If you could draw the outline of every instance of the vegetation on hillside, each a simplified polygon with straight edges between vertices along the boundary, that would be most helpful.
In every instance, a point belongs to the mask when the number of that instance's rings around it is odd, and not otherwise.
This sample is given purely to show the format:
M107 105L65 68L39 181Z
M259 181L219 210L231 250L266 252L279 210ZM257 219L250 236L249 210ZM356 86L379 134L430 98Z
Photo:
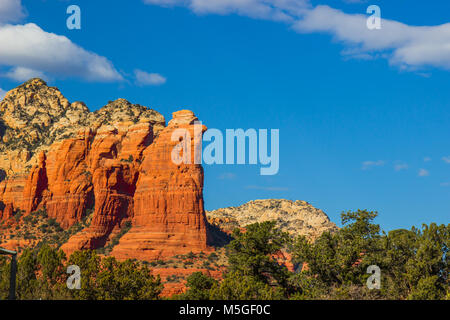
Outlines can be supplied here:
M387 233L380 231L379 225L372 223L378 213L359 210L342 214L342 223L344 227L335 233L325 232L313 244L304 237L291 239L277 229L274 222L249 225L245 234L237 230L233 233L234 239L228 246L229 269L220 283L194 273L187 281L188 291L177 298L202 299L450 299L449 280L449 264L450 226L431 224L409 230L394 230ZM368 289L367 280L372 275L366 272L370 265L377 265L381 270L381 289ZM289 251L296 266L296 272L291 272L277 260L276 253L283 248Z
M68 260L63 252L44 244L39 250L25 249L19 259L17 275L17 298L25 300L70 299L97 300L143 300L158 299L163 288L159 277L154 277L146 265L130 260L120 262L112 257L101 258L92 250L78 251L72 254ZM10 268L6 257L0 257L0 300L8 298ZM67 272L69 265L77 265L81 272L81 289L69 289L66 282L70 276Z
M237 229L232 233L232 240L226 247L228 266L220 281L197 271L187 278L185 293L171 298L178 299L194 299L198 300L221 299L225 300L254 299L450 299L449 280L449 263L450 225L424 225L420 228L394 230L387 233L381 231L379 225L372 223L378 213L360 210L342 214L342 228L335 232L324 232L314 243L302 236L295 239L278 229L275 222L265 222L248 225L245 232ZM159 299L163 288L160 278L152 275L150 268L156 265L129 260L120 262L112 257L101 258L95 251L77 251L67 260L63 252L48 245L42 245L38 248L24 250L18 261L17 292L18 299ZM0 300L7 297L9 285L9 259L0 256ZM81 290L69 290L66 285L68 265L78 265L81 271ZM377 265L381 269L380 289L368 289L367 282L371 274L367 272L368 266ZM290 271L280 259L280 252L291 255L296 271Z
M93 209L87 209L85 215L82 220L76 223L69 228L64 230L54 218L49 218L45 208L32 212L28 215L23 215L23 211L17 210L14 214L14 220L6 221L0 221L0 247L4 241L5 242L12 239L21 240L27 240L34 244L35 248L38 248L45 244L49 244L53 247L61 247L73 235L79 232L83 229L89 226L91 220L93 215ZM20 253L26 248L18 246L17 251Z

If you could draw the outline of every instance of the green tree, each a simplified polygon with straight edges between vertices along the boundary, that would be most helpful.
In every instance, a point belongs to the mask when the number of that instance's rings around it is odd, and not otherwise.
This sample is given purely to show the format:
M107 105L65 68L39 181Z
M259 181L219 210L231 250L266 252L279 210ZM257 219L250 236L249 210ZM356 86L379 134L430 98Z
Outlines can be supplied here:
M216 284L212 287L210 297L215 300L277 300L285 298L282 288L277 287L273 287L252 276L244 275L239 272L231 272L226 274L222 282Z
M38 294L39 288L39 282L37 277L38 265L36 256L36 252L30 249L25 249L18 259L17 272L16 279L17 283L16 292L17 299L36 299Z
M389 299L405 299L411 291L411 283L407 280L405 265L415 256L417 249L417 235L414 231L403 229L396 230L392 230L382 238L382 249L373 260L375 260L382 270L382 291L384 296Z
M306 272L299 272L293 274L290 279L291 287L295 288L289 298L289 299L294 300L303 300L322 299L326 297L328 290L327 286L320 280L313 276L308 275Z
M9 294L10 264L8 259L4 256L0 256L0 300L4 300L8 298Z
M346 296L332 288L340 288L346 292L357 286L364 286L367 278L366 269L368 265L374 264L373 257L381 251L381 243L380 226L371 222L377 217L377 213L364 210L342 213L341 218L343 226L337 233L325 232L313 243L304 236L300 236L295 242L292 248L293 261L300 267L306 266L303 275L290 278L297 290L297 298L306 299L326 295L325 290L330 294L334 291L342 296ZM364 296L366 287L361 287L362 292L358 292L358 296Z
M186 287L189 289L185 293L179 296L180 299L193 300L209 300L211 295L210 291L213 286L217 284L217 281L211 277L203 274L202 272L193 272L187 279Z
M68 265L76 265L80 268L81 274L81 290L71 290L73 295L76 299L87 300L97 300L100 295L97 288L95 280L97 276L100 271L100 264L101 260L99 256L92 250L84 250L80 251L76 251L69 257Z
M43 278L47 279L50 285L56 284L57 282L61 282L65 273L64 264L66 257L63 251L59 250L53 248L48 245L43 245L39 251L37 255L37 263L39 264L40 268Z
M419 279L417 285L413 288L411 293L408 297L408 299L413 300L436 300L440 299L444 297L444 293L442 292L440 287L439 282L438 276L429 276Z
M395 299L444 299L448 291L449 283L448 273L449 249L449 226L432 224L423 226L421 231L413 227L411 230L400 229L381 234L379 226L372 223L377 213L359 210L355 212L342 213L342 222L344 227L334 234L324 232L313 244L304 237L299 237L293 247L293 259L298 264L307 266L301 276L292 277L291 279L297 287L296 298L313 298L324 295L321 291L325 288L326 296L341 299L372 299L376 298ZM381 290L369 291L365 286L368 276L366 272L368 265L378 265L381 270Z
M232 235L234 239L227 246L227 254L230 271L240 275L250 277L265 284L269 284L285 286L289 275L286 267L278 262L275 255L281 251L289 242L289 237L287 233L281 231L275 227L276 223L273 221L267 222L257 223L246 226L246 231L242 233L239 229L235 229Z
M412 289L409 299L430 299L443 298L449 286L449 265L450 225L437 225L433 223L428 226L423 224L422 230L417 230L413 229L417 235L417 242L415 255L407 261L405 266L406 272L406 277Z
M163 288L160 277L155 277L151 274L150 270L146 265L142 265L129 259L123 262L119 262L113 257L108 257L102 260L101 266L101 270L95 280L98 294L98 299L105 300L151 300L158 299Z

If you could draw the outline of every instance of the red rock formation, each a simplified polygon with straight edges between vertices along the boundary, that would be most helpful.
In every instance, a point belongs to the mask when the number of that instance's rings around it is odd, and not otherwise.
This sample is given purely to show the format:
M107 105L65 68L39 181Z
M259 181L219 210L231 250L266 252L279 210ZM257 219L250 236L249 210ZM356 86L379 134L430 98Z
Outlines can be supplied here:
M279 251L275 254L273 256L277 261L280 264L286 266L286 267L290 272L294 272L295 270L294 264L292 262L292 255L287 252L283 250Z
M152 126L147 122L129 126L121 126L119 131L113 127L100 128L92 144L88 162L93 173L92 180L95 198L95 212L90 226L70 239L62 248L69 254L75 250L86 249L92 249L104 246L108 239L120 229L122 222L133 216L133 198L143 150L152 142L153 138Z
M48 188L43 196L43 204L47 209L48 216L54 218L60 223L61 227L66 228L81 220L86 210L92 204L92 183L88 172L89 169L86 161L92 137L94 133L89 129L84 132L80 132L76 138L69 139L53 144L48 153L46 163L48 183Z
M139 169L140 173L134 197L134 215L131 230L121 238L119 244L115 246L111 254L118 258L158 259L185 253L190 251L197 252L207 250L207 238L206 221L203 203L203 170L200 164L194 164L195 151L200 147L201 135L206 128L201 126L199 132L195 132L193 123L197 119L191 111L184 110L173 114L173 118L155 141L143 152L144 159ZM190 156L191 164L176 164L172 159L172 152L178 144L183 143L187 141L185 150L191 150ZM179 130L186 130L192 139L183 141L176 136ZM197 133L197 140L193 135Z
M12 204L8 203L5 207L4 203L0 208L0 220L7 220L13 217L13 209L14 211Z
M86 156L88 152L90 135L81 134L78 138L64 140L53 144L46 156L43 152L39 156L39 164L31 169L27 179L15 178L4 181L0 185L0 200L11 205L15 208L25 211L25 215L39 208L46 208L49 217L54 218L64 229L81 220L89 204L94 199L88 195L92 190L92 184L89 177L85 173L87 169Z
M83 129L74 137L52 143L47 153L41 152L37 165L31 169L28 177L14 177L0 183L0 219L9 219L15 209L24 210L26 215L38 209L45 208L49 217L54 219L65 229L80 221L85 216L87 208L95 208L90 226L71 237L62 248L67 254L80 249L95 249L103 246L120 231L125 221L131 221L133 226L111 253L118 258L156 259L191 252L207 251L207 225L203 204L203 170L200 164L194 164L197 149L201 151L201 134L207 129L203 126L194 126L193 122L197 119L190 110L175 112L168 126L162 130L158 127L159 134L154 142L153 123L147 120L137 123L125 122ZM191 163L176 164L172 159L173 149L184 143L186 148L178 154L190 158ZM185 138L171 137L180 130L184 130L192 139Z
M44 190L46 190L48 186L48 182L45 163L46 157L44 153L39 154L39 164L31 170L31 172L26 182L23 192L22 208L27 212L31 212L37 209L37 206L41 203Z
M0 182L0 201L6 206L10 205L13 208L21 208L23 201L23 194L25 183L26 185L27 178L26 176L18 175L19 176L12 177Z

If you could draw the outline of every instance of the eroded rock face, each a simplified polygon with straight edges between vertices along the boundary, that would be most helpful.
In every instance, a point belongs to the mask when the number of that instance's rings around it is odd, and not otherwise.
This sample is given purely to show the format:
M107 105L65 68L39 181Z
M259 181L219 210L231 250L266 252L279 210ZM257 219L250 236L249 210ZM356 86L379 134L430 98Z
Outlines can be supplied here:
M92 183L88 173L89 169L86 160L90 150L90 139L92 138L93 132L88 131L87 134L80 134L79 136L54 143L50 148L45 165L48 184L48 188L42 193L43 201L40 206L47 208L48 217L55 218L62 228L66 228L81 220L93 197L88 195L92 192Z
M47 151L49 146L55 141L73 133L73 127L84 125L89 111L85 105L75 104L70 104L57 88L47 86L42 79L32 79L8 92L0 103L0 168L4 169L8 176L27 173L31 167L38 164L38 156L41 151ZM77 118L70 117L71 114L78 114Z
M38 205L42 202L42 197L44 192L48 187L48 182L46 166L46 155L42 152L39 156L39 162L37 166L32 169L29 175L24 188L22 198L22 203L21 207L27 212L31 212L37 209Z
M254 200L237 207L229 207L207 212L208 221L229 232L236 228L243 228L247 225L258 222L270 221L275 220L280 228L284 231L294 235L303 235L311 239L314 239L327 230L332 232L337 230L337 226L329 220L328 216L321 210L314 207L305 201L299 200L295 201L280 199L269 199L265 200Z
M28 173L33 166L38 165L40 152L48 152L51 145L55 142L77 137L79 131L88 128L95 130L102 126L128 122L137 123L144 120L151 124L156 135L165 125L165 119L161 114L144 106L132 104L124 99L118 99L110 102L105 106L94 112L90 112L84 103L80 102L70 103L56 87L49 87L43 80L35 78L28 81L7 93L0 103L0 169L4 170L7 176L12 176Z
M95 249L103 246L120 232L126 222L131 223L131 229L120 241L111 253L119 258L151 259L194 251L207 250L207 224L203 207L203 168L197 164L175 164L171 158L172 150L180 141L171 139L175 130L184 129L194 137L193 121L197 119L191 111L183 110L175 113L167 128L163 116L155 111L139 105L134 105L123 99L115 100L94 113L90 113L84 104L79 102L70 104L56 88L48 87L42 80L34 79L9 92L0 105L1 115L0 169L3 174L0 183L0 220L11 220L15 211L22 210L25 216L38 209L46 209L49 218L53 218L65 229L80 221L89 210L94 210L90 226L70 238L61 248L68 254L78 249ZM21 140L11 140L13 136L21 132L23 138L32 130L37 130L36 134ZM201 126L198 141L189 141L189 148L194 148L201 140L201 134L206 128Z
M192 139L195 135L193 122L197 119L191 111L182 110L173 114L173 118L151 146L144 151L144 158L142 163L134 197L134 209L133 226L130 231L121 238L119 243L113 250L111 254L119 258L159 259L190 251L197 252L207 250L207 234L203 200L203 168L198 164L194 164L195 151L201 142L201 133L206 130L204 126L200 128L198 140L191 139L187 145L191 152L191 164L175 164L172 160L172 150L181 142L178 138L173 141L172 136L175 130L186 130Z
M109 239L120 230L124 222L130 220L133 216L133 201L143 150L150 145L153 140L152 126L148 121L136 124L129 124L128 128L124 122L118 129L110 126L102 128L97 133L92 143L87 161L95 198L95 210L90 226L71 238L62 248L68 253L82 249L94 249L104 246Z

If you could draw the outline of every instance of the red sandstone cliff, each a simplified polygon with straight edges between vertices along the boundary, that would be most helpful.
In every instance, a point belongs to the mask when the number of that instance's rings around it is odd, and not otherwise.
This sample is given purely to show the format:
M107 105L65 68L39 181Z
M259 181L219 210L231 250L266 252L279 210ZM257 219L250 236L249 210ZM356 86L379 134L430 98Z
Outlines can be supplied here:
M111 254L119 258L155 259L167 257L192 251L194 252L205 251L207 239L206 221L203 202L203 170L200 164L194 164L195 149L200 147L202 132L207 128L201 127L199 136L195 144L193 123L197 119L191 111L180 111L173 114L173 118L151 146L144 151L144 158L139 170L140 174L136 186L134 198L134 213L131 230L121 238L119 243L113 250ZM175 164L172 160L172 152L180 140L172 141L172 134L179 129L188 131L191 138L187 145L191 152L191 164Z
M70 238L62 248L68 254L79 249L94 249L104 246L114 235L118 234L126 221L131 222L131 230L122 237L111 253L119 258L153 259L196 251L207 250L207 225L203 204L203 171L201 165L193 163L196 143L193 139L187 144L192 150L192 164L176 164L171 160L172 151L180 140L171 141L174 130L185 129L193 138L196 133L199 144L205 127L200 127L200 133L194 131L193 121L197 119L192 112L186 110L175 112L168 126L164 128L164 118L153 110L118 99L92 114L82 103L71 104L54 88L48 88L43 80L33 79L8 93L0 105L0 170L7 173L0 183L0 221L11 220L15 211L23 210L25 216L38 209L46 209L49 218L53 218L65 229L82 220L89 209L94 211L90 225ZM36 121L42 128L34 135L44 141L12 139L22 131L36 127ZM23 114L29 114L35 117L26 117L22 119ZM51 102L46 109L41 105ZM71 134L63 135L64 130ZM11 165L15 161L19 164Z

